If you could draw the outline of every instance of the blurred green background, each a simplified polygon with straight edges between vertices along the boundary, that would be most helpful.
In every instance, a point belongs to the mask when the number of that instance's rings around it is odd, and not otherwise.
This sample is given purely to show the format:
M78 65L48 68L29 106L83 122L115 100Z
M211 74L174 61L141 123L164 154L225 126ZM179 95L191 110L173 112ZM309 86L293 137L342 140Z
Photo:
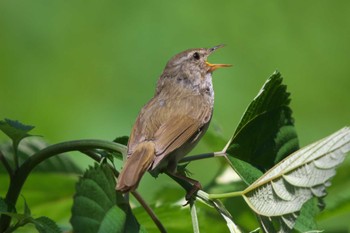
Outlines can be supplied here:
M1 0L0 5L0 120L5 117L36 126L34 134L42 135L51 143L75 139L91 138L112 140L117 136L128 135L140 109L153 95L156 82L169 58L185 49L199 47L209 47L223 43L228 45L210 57L211 62L234 64L233 68L220 70L214 73L215 105L213 121L210 130L219 129L226 138L230 137L245 109L266 79L276 68L281 72L292 96L292 108L302 146L329 134L350 123L350 1L344 1L227 1L110 1L77 1ZM215 173L217 161L210 160L191 164L189 169L194 172L194 177L205 182L210 180ZM146 176L140 187L140 192L149 197L163 187L157 186L153 178ZM90 161L78 154L74 159L84 168ZM192 154L207 152L205 144L201 142ZM161 181L168 182L168 178L160 177ZM221 149L223 145L218 145L217 150ZM0 139L6 139L2 133Z

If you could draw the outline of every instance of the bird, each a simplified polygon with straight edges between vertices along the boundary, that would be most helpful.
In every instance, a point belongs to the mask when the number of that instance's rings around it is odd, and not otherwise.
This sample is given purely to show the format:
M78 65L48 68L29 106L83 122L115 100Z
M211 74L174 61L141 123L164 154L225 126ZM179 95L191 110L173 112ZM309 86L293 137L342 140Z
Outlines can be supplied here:
M212 117L214 104L214 91L212 81L212 72L219 68L232 66L228 64L212 64L207 61L208 56L225 45L219 45L211 48L201 48L189 49L174 56L168 61L157 83L154 96L141 110L132 129L127 146L127 153L126 160L118 177L117 181L116 190L125 193L135 190L145 172L148 171L154 176L158 176L159 173L167 172L176 176L178 161L193 149L207 130Z

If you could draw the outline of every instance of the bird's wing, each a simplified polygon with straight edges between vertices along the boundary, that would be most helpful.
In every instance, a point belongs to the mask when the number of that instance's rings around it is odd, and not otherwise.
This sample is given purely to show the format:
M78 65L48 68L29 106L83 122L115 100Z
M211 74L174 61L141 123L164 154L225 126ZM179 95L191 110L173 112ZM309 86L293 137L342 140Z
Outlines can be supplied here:
M173 117L163 124L160 127L155 134L154 140L155 144L157 160L161 160L165 156L180 147L185 143L193 136L200 131L202 125L199 121L192 118L188 116L182 115L178 115Z
M160 105L158 100L154 98L143 108L135 124L130 137L128 147L128 154L131 155L139 143L146 141L152 141L155 145L155 160L152 167L156 167L159 162L170 153L179 148L193 136L198 135L201 131L202 126L210 120L211 113L212 109L205 105L199 100L200 96L191 96L191 98L187 98L182 101L177 102L178 106L174 104L170 105L168 104ZM200 111L193 111L193 106L197 106L201 104Z

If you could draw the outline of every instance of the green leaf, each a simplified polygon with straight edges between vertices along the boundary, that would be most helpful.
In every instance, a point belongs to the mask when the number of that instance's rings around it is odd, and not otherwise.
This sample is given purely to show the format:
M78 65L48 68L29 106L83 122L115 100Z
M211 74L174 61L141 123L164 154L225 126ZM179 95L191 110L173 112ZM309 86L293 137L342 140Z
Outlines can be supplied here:
M112 141L114 141L114 142L127 146L129 138L128 136L120 136L122 137L118 137Z
M233 157L228 157L229 161L229 163L237 172L241 177L243 181L247 184L251 184L261 176L264 174L258 169L254 167L250 164L244 161L237 159Z
M98 232L102 233L107 232L115 232L115 228L120 229L124 229L124 225L126 221L126 215L124 211L116 206L112 206L111 209L108 210L105 216L102 221Z
M297 136L294 126L294 121L292 117L292 112L289 106L290 101L289 94L286 90L286 86L282 84L282 78L279 72L275 72L265 83L259 93L250 104L243 116L238 126L227 147L227 153L231 156L233 156L249 163L264 172L270 168L276 163L299 148ZM244 171L238 171L241 176L244 176Z
M25 125L23 124L18 121L11 120L9 119L5 119L4 121L0 121L0 130L4 132L6 135L12 139L15 150L16 150L19 143L22 139L26 137L31 136L31 135L27 133L30 132L34 127L35 126Z
M74 198L74 202L72 210L72 217L70 221L75 232L93 233L98 232L127 232L126 229L131 227L138 230L133 232L139 232L140 227L136 220L133 217L129 206L125 204L123 197L115 191L116 182L112 172L108 165L103 163L101 166L96 165L85 172L84 176L81 178L76 187L76 193ZM134 220L131 222L127 220L130 218Z
M47 217L43 216L44 217L41 217L34 219L31 221L35 226L39 233L61 233L61 231L57 225L54 221Z
M314 217L319 213L319 209L317 206L317 198L312 198L304 204L300 212L300 214L296 221L294 228L300 232L306 232L312 230L317 229L317 225Z

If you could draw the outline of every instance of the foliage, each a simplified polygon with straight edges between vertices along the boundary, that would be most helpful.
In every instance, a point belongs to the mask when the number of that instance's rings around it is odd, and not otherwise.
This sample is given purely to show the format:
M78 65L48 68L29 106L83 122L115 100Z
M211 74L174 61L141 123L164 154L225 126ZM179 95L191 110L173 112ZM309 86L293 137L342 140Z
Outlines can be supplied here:
M205 188L197 193L196 199L204 203L202 206L198 201L191 201L188 207L181 207L180 187L174 186L165 189L156 195L150 207L138 192L132 192L134 199L115 191L115 177L119 174L114 165L115 160L121 160L126 151L127 137L118 137L114 142L97 140L81 140L64 142L49 146L39 137L24 139L31 136L29 133L34 127L6 119L0 122L0 128L12 141L12 147L5 143L0 148L0 160L4 166L0 170L0 174L8 174L8 181L0 180L1 183L8 182L8 190L0 190L7 193L0 200L0 231L12 232L21 228L30 222L38 232L59 232L73 228L74 232L152 232L156 230L174 232L192 232L192 225L197 233L199 228L203 232L212 232L213 227L218 231L228 231L233 232L252 231L260 225L261 231L274 232L290 232L293 228L298 231L317 230L315 219L321 205L324 211L320 218L321 222L333 217L342 204L350 200L350 188L338 189L347 178L346 171L350 164L346 159L340 173L344 180L336 181L330 189L339 190L335 193L343 196L338 199L330 198L330 208L324 207L325 189L330 185L329 179L335 175L335 169L344 159L346 154L350 149L350 130L345 128L326 138L299 150L299 145L290 106L290 96L279 72L275 72L265 83L258 94L249 105L232 137L222 151L189 157L179 163L192 162L209 157L224 157L226 162L222 162L220 171ZM70 151L78 151L98 162L86 170L76 185L70 220L71 226L66 223L57 223L47 216L37 217L37 213L33 214L26 200L22 206L17 203L20 193L30 196L24 185L28 177L28 185L42 184L38 181L52 178L49 173L59 173L61 177L56 177L52 185L59 185L63 177L82 173L71 159L71 154L59 155ZM239 175L240 179L223 183L218 182L216 178L227 168L227 164ZM207 139L209 148L224 144L224 139L218 132L209 132ZM185 189L189 184L174 178ZM42 215L50 215L49 211L44 208ZM52 198L53 193L47 193L46 199ZM36 178L35 174L46 174ZM76 180L70 180L72 185ZM219 199L225 199L222 203ZM232 198L238 196L243 198Z

